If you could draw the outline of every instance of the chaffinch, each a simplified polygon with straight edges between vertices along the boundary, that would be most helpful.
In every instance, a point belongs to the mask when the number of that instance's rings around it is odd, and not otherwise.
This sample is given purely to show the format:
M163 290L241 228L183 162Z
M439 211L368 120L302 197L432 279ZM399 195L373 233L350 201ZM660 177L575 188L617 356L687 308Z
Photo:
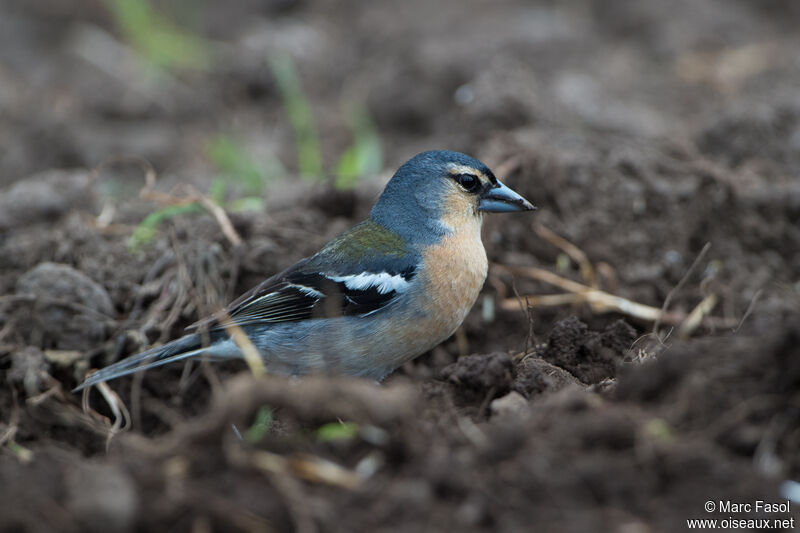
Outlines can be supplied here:
M227 316L249 336L269 371L293 375L320 371L341 373L380 380L406 362L436 346L454 333L473 305L486 278L488 263L481 239L482 213L528 211L536 207L499 181L483 163L467 155L450 151L427 151L412 158L398 169L373 207L369 218L329 242L316 254L302 260L245 293L227 307ZM199 332L191 333L179 339L119 361L89 376L77 390L97 383L161 365L198 356L221 360L244 357L219 320L207 319L207 346Z

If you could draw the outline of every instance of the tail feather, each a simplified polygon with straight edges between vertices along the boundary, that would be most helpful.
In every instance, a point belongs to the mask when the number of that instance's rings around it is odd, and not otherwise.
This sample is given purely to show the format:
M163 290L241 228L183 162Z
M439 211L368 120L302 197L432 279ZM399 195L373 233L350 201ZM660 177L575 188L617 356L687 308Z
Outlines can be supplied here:
M129 357L110 365L87 377L85 381L72 391L76 392L99 383L120 377L199 355L208 351L209 347L203 347L201 338L199 334L190 334L164 345L140 353Z

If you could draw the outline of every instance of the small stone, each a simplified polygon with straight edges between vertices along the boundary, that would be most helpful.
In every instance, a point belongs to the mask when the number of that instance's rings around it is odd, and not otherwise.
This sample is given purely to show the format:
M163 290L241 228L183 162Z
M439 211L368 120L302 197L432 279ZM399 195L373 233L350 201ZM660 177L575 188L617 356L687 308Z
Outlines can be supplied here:
M92 209L94 200L91 189L91 179L88 171L81 169L77 170L48 170L21 180L0 191L0 231L19 227L40 221L52 220L75 208Z
M517 416L525 412L528 408L528 400L518 392L512 391L504 396L493 400L490 404L491 413L493 417Z
M10 384L19 383L23 384L27 397L31 397L36 395L41 392L42 388L41 378L46 372L47 366L44 355L39 348L32 346L28 346L22 349L12 352L11 357L11 368L7 374L7 380Z
M21 276L16 285L16 293L21 296L29 296L34 300L25 307L21 304L17 314L27 312L31 316L19 321L20 327L33 344L61 350L86 350L105 340L113 320L114 309L112 301L106 290L100 285L81 272L68 265L48 262L43 262Z
M139 505L135 484L127 473L118 466L107 464L81 464L76 468L69 471L66 477L66 487L67 491L66 506L75 515L86 530L92 532L121 532L130 530L135 520Z

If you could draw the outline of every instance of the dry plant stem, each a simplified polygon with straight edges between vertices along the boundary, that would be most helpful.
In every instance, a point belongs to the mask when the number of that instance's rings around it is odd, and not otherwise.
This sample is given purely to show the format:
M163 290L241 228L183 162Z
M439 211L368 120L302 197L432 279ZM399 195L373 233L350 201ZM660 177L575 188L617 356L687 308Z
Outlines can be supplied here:
M733 332L737 333L754 309L757 303L763 292L760 288L754 295L745 312Z
M528 296L522 296L523 303L531 307L548 307L572 304L588 304L595 313L618 312L647 321L653 321L659 318L663 319L660 309L642 304L595 289L591 289L587 289L581 292L563 294ZM518 300L509 298L500 303L501 308L505 310L517 310L523 307Z
M242 240L234 228L224 209L208 197L201 194L192 187L186 187L191 192L187 196L179 197L169 194L165 194L154 190L157 179L157 174L151 163L143 158L135 156L117 155L107 159L93 170L92 177L96 180L102 170L118 163L129 163L137 165L143 169L145 185L140 192L140 197L144 199L158 202L167 205L184 205L194 203L198 203L211 213L217 221L223 233L233 246L237 247L242 244Z
M229 443L225 448L228 461L234 465L259 470L267 475L274 487L284 498L297 531L315 532L317 528L308 512L308 499L299 480L300 479L313 483L328 485L347 490L354 490L361 486L363 478L356 473L330 461L308 454L297 454L287 457L265 450L245 451L238 443Z
M668 294L664 301L661 308L662 316L665 314L674 295L678 293L696 268L705 256L710 248L711 243L707 242L684 275ZM657 333L660 325L661 320L657 319L654 324L652 332Z
M649 322L657 320L670 325L679 325L686 319L687 315L683 313L668 313L661 309L631 301L562 277L540 268L511 266L493 264L493 268L509 273L523 276L541 281L568 291L566 294L522 296L522 301L515 298L508 298L499 302L499 307L504 310L516 311L523 310L525 306L538 307L544 307L574 304L588 304L594 312L601 313L614 311ZM702 322L722 328L734 327L730 320L713 317L705 317Z
M234 228L227 214L222 207L206 196L201 194L192 187L187 187L190 193L186 196L180 197L155 191L146 185L140 192L140 197L146 200L153 201L167 205L185 205L197 203L203 206L216 220L224 234L229 241L235 248L242 244L242 240Z
M272 461L262 454L275 455L268 452L256 452L262 456L251 458L252 466L260 469L266 473L274 487L282 496L287 506L297 533L315 533L317 529L313 520L306 511L307 507L307 499L300 482L289 474L285 465L269 464L267 463L277 463L281 461ZM269 466L278 466L277 470L270 470ZM281 460L284 459L279 456L275 456Z
M109 420L90 408L88 404L88 396L83 399L83 410L70 402L63 393L63 384L45 373L44 378L49 389L38 395L26 399L26 405L31 408L39 408L47 410L49 414L54 416L60 425L68 428L77 427L85 428L102 437L108 437Z
M363 480L358 474L331 461L309 454L296 454L288 457L287 464L291 471L300 478L310 482L329 485L340 488L351 490L357 489L361 484Z
M539 222L533 224L533 228L538 236L560 249L579 265L582 278L587 285L593 288L597 288L597 281L595 271L585 252L572 243L557 234Z
M174 229L171 229L169 234L176 260L177 267L176 272L177 277L176 281L177 291L175 295L167 317L160 321L161 327L161 334L159 338L159 343L167 343L170 337L170 331L179 318L189 299L189 293L191 292L192 280L183 254L179 243L175 234Z
M140 284L140 286L146 286L156 281L157 279L165 277L165 272L174 260L174 252L165 250L159 258L150 266ZM133 307L128 315L127 323L132 324L136 323L143 310L144 301L146 297L144 291L139 291L134 301Z
M709 315L718 302L718 296L713 293L708 295L694 308L680 325L677 331L677 337L680 339L687 339L701 324L705 316Z
M8 423L8 427L0 434L0 446L4 446L8 442L14 441L13 440L19 427L19 422L20 414L16 390L12 389L12 394L13 404L10 418Z
M54 396L60 395L62 391L61 384L57 382L50 387L50 388L39 394L35 396L30 397L26 399L26 404L30 405L37 406L41 404L50 398Z
M524 353L529 353L531 347L536 344L536 340L534 330L534 320L530 306L526 303L524 303L512 278L512 288L516 299L523 310L528 324L528 333L526 336Z
M95 385L109 406L115 418L113 423L109 430L106 442L106 451L108 451L111 441L118 432L126 430L130 427L130 415L126 406L115 392L111 390L104 381Z
M242 240L236 231L227 214L222 207L206 196L201 196L200 201L203 206L214 216L221 228L225 236L234 247L238 247L242 244Z
M232 321L229 315L223 310L216 314L217 319L240 350L241 350L245 360L249 367L253 376L257 378L263 376L266 372L265 366L257 349L244 331Z
M535 267L510 266L493 263L492 268L506 273L539 280L562 289L568 292L575 293L583 292L592 290L592 288L580 283L568 279L541 268Z
M596 271L599 275L599 276L605 280L605 288L610 292L616 292L618 285L618 278L615 269L608 263L602 261L597 263L596 267Z
M106 451L108 451L111 441L116 434L129 428L131 423L131 419L129 411L117 394L108 387L107 383L101 382L94 387L99 391L109 407L114 417L114 423L107 427L106 442ZM82 405L84 413L88 414L91 410L89 406L89 388L84 390L82 398Z
M193 371L195 361L191 358L184 362L181 375L178 382L177 390L175 394L179 398L185 395L187 390L196 379L198 375ZM202 354L199 358L203 358Z

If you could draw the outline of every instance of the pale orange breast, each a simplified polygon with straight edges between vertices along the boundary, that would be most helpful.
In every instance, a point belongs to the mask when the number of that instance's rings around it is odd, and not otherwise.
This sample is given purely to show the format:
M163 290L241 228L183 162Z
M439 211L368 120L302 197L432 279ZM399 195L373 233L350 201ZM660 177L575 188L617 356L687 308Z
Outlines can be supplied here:
M452 334L462 322L475 302L486 278L488 265L486 254L480 236L481 219L477 216L467 224L461 224L459 230L443 238L441 242L428 248L423 252L425 271L420 280L423 284L425 307L427 315L420 326L431 332L436 332L440 342Z

